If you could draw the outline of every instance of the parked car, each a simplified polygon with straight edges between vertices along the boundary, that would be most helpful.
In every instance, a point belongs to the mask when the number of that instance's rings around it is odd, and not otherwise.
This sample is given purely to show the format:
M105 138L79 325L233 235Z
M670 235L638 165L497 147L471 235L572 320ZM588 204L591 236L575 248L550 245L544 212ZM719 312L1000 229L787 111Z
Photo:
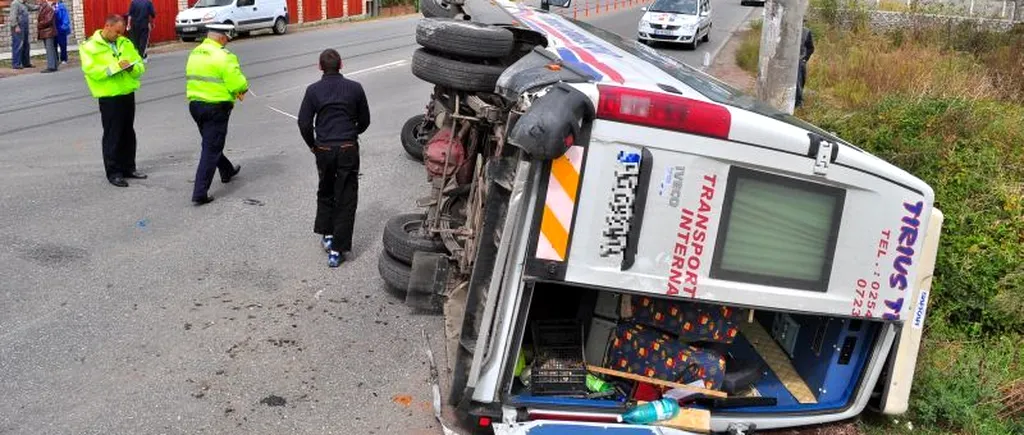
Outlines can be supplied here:
M712 27L712 21L710 0L656 0L651 6L642 8L644 13L639 22L637 32L637 39L645 43L658 42L681 43L695 49L698 44L709 40Z
M742 6L757 5L764 6L766 1L767 0L741 0L740 3Z
M430 187L415 213L400 214L387 221L378 266L382 280L412 308L444 312L451 378L449 401L474 427L502 434L588 432L604 426L614 432L671 434L750 431L827 423L851 418L869 407L890 415L906 412L919 347L943 216L934 206L934 191L924 181L806 122L769 108L696 69L591 25L503 0L469 1L462 5L447 3L457 18L426 18L418 24L411 72L434 87L423 116L411 119L407 130L426 137L420 149ZM671 386L673 397L682 397L687 416L655 426L624 423L622 417L638 399L669 393L652 385ZM584 375L599 377L606 385L593 386Z
M236 32L243 35L255 30L270 29L276 34L284 34L287 30L289 14L285 0L198 0L193 6L178 13L175 20L175 29L179 38L187 42L193 41L204 36L206 32L206 25L215 23L234 25Z

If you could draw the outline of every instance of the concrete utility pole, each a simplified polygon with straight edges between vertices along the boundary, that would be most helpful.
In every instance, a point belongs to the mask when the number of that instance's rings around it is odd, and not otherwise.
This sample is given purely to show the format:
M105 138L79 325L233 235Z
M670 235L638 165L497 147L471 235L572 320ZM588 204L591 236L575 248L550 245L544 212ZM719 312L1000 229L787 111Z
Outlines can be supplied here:
M794 110L798 69L800 60L800 47L803 25L803 19L809 0L768 0L764 7L764 18L760 49L756 95L759 100L783 112L792 114Z

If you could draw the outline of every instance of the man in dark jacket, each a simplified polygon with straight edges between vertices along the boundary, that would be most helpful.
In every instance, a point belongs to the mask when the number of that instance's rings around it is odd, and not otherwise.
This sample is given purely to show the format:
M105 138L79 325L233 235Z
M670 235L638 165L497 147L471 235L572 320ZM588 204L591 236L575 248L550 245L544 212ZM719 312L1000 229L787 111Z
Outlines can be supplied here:
M155 10L151 0L132 0L129 7L128 20L129 39L132 41L140 55L146 59L149 39L153 19L155 19Z
M322 235L321 244L328 254L328 266L337 268L343 260L342 254L351 250L357 200L359 161L358 136L366 131L370 123L370 114L366 97L362 86L357 82L344 78L340 73L342 62L339 53L331 48L322 52L319 58L319 65L323 75L321 80L307 87L298 116L298 126L304 141L315 156L319 174L318 201L314 232Z
M807 63L814 51L813 36L812 32L806 27L806 20L802 31L801 50L800 60L798 72L798 79L795 106L799 107L802 106L803 100L803 90L806 79L806 71Z
M58 65L58 58L56 44L56 40L57 32L55 16L55 9L49 0L44 0L40 7L37 19L37 38L44 42L47 62L47 66L43 73L48 73L57 71Z

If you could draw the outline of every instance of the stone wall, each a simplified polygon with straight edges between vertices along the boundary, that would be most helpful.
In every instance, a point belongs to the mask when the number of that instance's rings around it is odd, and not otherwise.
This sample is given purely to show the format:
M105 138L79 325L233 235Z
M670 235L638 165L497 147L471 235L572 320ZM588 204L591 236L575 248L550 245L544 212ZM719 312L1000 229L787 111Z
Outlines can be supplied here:
M1006 20L958 16L880 11L870 11L869 16L869 21L872 28L879 31L941 26L958 26L965 23L973 24L985 29L996 31L1007 31L1013 28L1014 23Z
M853 10L847 9L837 11L837 18L839 22L848 26L862 19L866 20L868 25L874 30L883 32L895 30L906 29L939 27L954 27L964 24L970 24L982 29L997 31L1010 31L1016 24L1008 20L954 15L933 14L908 12L900 12L873 10ZM815 9L814 13L821 13L821 9Z

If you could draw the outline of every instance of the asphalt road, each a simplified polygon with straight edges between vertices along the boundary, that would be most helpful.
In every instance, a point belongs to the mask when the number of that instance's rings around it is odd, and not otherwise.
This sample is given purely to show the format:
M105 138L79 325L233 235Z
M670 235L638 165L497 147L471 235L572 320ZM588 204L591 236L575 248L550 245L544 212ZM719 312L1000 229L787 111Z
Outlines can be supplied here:
M659 42L651 46L662 54L672 57L696 68L704 68L705 54L709 55L709 63L724 46L734 31L749 18L762 14L762 7L741 6L739 0L711 0L712 18L712 29L709 41L705 43L701 43L694 49L688 49L682 44L675 44ZM606 30L613 32L630 41L635 41L639 21L644 13L639 7L608 14L604 13L591 16L587 21Z
M291 433L328 434L439 433L432 415L421 331L427 330L442 368L441 318L415 315L384 289L375 269L384 220L397 213L415 211L414 200L427 189L421 165L406 158L397 140L402 122L421 111L431 88L410 74L415 16L240 40L231 44L252 84L253 95L234 109L226 154L244 168L231 184L213 183L214 203L196 208L189 202L200 138L186 108L183 74L186 52L152 55L137 97L138 167L151 176L124 189L107 185L102 172L99 113L77 69L0 80L0 394L0 434L100 434ZM305 86L319 78L315 56L327 46L338 49L345 60L345 73L363 83L372 107L373 124L362 138L362 184L353 258L339 269L329 269L312 230L316 180L314 160L300 141L294 119ZM636 25L632 12L595 17L594 21L618 31ZM726 10L716 10L716 31L726 31Z

